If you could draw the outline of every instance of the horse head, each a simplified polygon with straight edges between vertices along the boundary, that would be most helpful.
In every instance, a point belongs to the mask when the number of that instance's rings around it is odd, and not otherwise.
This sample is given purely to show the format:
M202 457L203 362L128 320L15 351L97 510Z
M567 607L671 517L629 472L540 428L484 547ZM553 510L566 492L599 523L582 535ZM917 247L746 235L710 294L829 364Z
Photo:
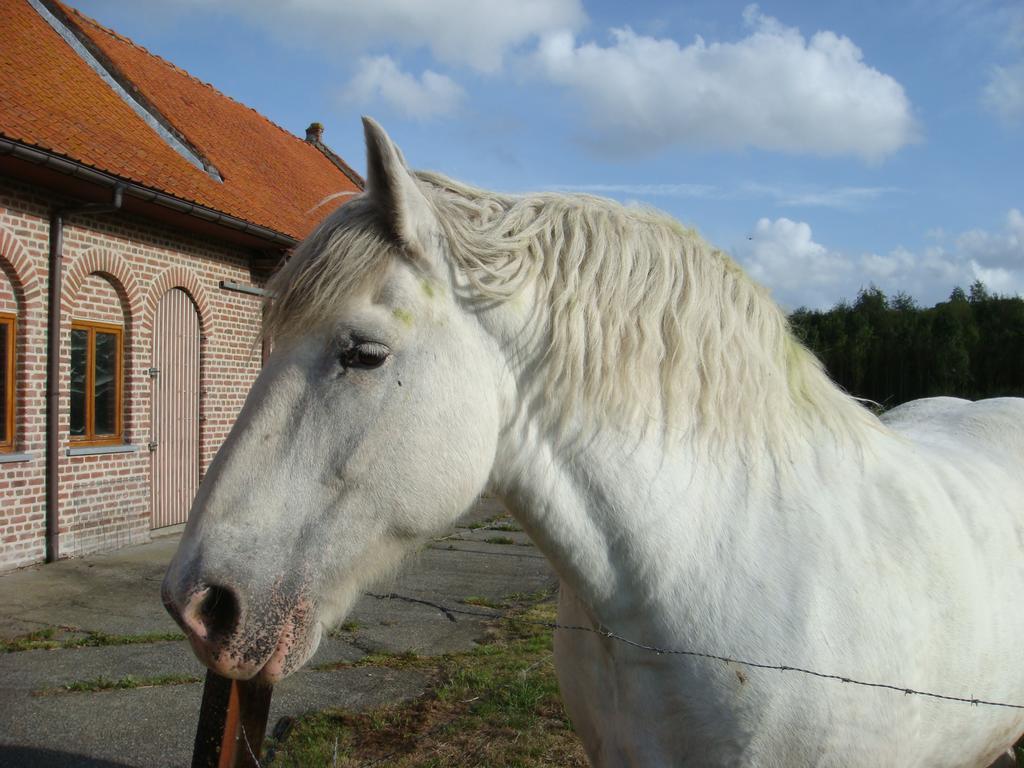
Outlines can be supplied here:
M314 652L324 631L344 616L371 580L389 572L427 537L449 525L471 505L486 483L493 464L501 421L500 372L491 337L461 304L443 248L438 219L395 145L375 122L365 123L368 164L366 192L331 215L299 248L269 287L276 299L268 311L268 328L274 332L274 348L199 489L181 543L162 584L165 606L187 634L198 657L213 670L228 677L274 682L299 668Z

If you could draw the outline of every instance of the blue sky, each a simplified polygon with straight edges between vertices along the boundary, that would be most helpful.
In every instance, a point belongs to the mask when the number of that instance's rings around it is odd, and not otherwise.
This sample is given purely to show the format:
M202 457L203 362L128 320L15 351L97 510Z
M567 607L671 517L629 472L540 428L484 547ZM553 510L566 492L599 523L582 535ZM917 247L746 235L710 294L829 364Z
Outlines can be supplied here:
M787 307L826 307L870 284L932 303L979 277L999 293L1024 294L1024 5L1017 0L930 0L842 2L598 2L594 0L350 0L141 0L73 0L74 6L300 135L313 119L326 124L325 141L357 168L364 168L360 114L370 114L382 122L415 168L430 168L481 186L517 193L542 188L585 191L666 210L733 255Z

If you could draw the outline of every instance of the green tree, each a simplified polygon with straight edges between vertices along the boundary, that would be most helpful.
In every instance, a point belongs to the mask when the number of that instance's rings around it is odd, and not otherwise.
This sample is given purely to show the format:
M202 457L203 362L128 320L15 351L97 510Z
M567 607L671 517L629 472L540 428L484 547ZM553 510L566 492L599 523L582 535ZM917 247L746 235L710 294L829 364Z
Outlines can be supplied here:
M983 282L980 280L976 280L971 285L969 289L969 301L973 304L980 304L991 300L992 298Z
M860 293L852 305L842 301L826 312L802 308L790 316L791 324L802 341L822 360L833 379L850 393L891 406L915 398L938 395L953 395L972 398L1006 395L1024 396L1024 298L994 295L978 280L966 292L959 286L952 291L948 300L927 308L920 307L910 295L899 291L890 299L874 285Z

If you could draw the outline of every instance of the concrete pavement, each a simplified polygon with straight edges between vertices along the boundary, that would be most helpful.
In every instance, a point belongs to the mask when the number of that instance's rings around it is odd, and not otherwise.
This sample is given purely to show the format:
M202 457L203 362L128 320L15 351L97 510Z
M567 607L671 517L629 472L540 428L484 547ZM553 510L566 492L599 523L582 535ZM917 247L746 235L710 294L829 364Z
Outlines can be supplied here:
M177 546L177 534L114 553L27 568L0 576L0 639L6 641L42 630L64 646L86 643L90 646L0 653L0 768L46 768L189 765L202 690L201 682L180 682L205 675L183 639L161 639L180 633L161 605L159 590L165 567ZM334 707L369 708L418 696L428 682L418 670L363 667L327 671L314 668L335 661L353 661L371 652L414 652L427 656L470 649L485 633L485 618L446 614L430 604L365 596L342 626L329 634L308 666L275 688L269 728L281 718ZM512 522L497 503L484 500L449 535L432 541L383 592L454 607L469 596L498 601L513 593L527 594L554 587L556 580L546 561L520 532L504 530ZM67 687L105 687L128 678L155 684L132 688L70 692Z

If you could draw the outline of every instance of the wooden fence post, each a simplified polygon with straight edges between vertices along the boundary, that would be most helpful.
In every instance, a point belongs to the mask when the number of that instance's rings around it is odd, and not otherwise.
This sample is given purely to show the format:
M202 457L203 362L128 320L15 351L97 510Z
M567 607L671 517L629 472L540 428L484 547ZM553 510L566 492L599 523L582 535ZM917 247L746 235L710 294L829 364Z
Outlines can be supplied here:
M193 751L192 768L258 768L258 761L266 729L272 692L272 687L227 679L207 670Z

